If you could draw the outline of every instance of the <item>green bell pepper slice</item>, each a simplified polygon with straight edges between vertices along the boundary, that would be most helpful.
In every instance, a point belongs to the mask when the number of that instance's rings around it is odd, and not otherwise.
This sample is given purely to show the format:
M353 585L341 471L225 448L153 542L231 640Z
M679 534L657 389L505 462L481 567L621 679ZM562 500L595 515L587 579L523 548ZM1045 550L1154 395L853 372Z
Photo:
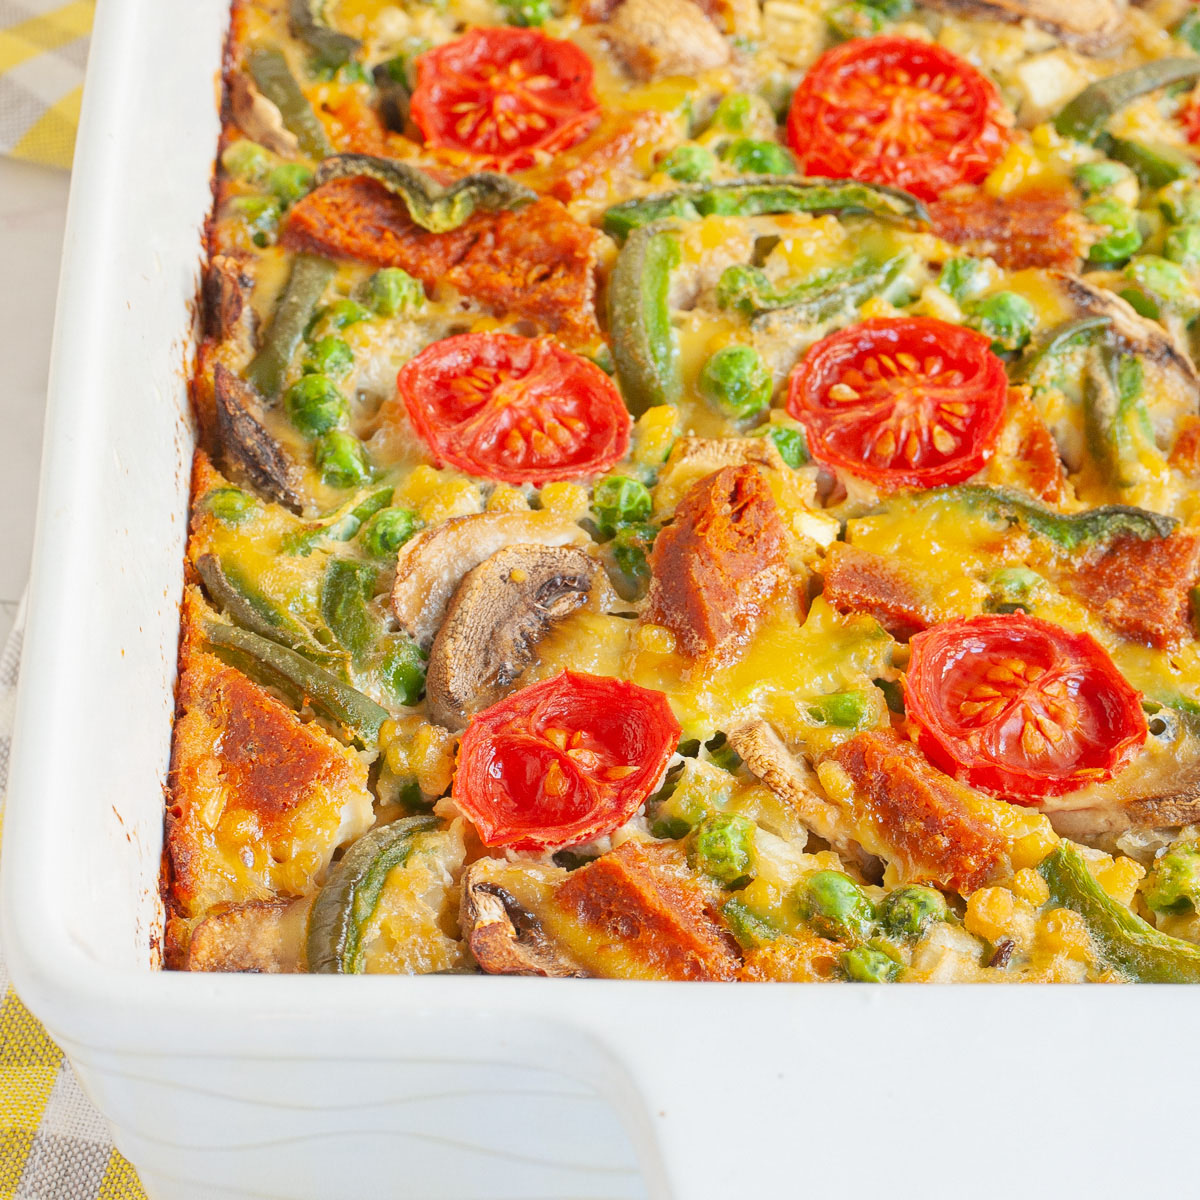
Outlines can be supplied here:
M1053 125L1060 135L1082 142L1092 142L1102 133L1106 122L1118 111L1138 97L1173 84L1200 80L1200 57L1165 57L1093 82L1077 95L1061 110Z
M301 151L311 159L321 160L334 152L322 125L291 72L282 52L275 48L260 47L250 52L247 58L247 67L260 93L278 108L284 125L297 139Z

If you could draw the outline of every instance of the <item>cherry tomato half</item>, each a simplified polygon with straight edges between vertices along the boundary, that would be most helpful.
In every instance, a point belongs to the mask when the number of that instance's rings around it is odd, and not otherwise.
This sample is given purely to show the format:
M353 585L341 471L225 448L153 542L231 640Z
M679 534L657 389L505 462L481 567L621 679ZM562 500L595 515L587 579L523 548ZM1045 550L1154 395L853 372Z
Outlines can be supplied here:
M497 27L473 29L460 38L422 54L417 60L417 84L411 97L410 115L430 147L463 151L483 158L487 169L511 171L531 166L537 161L572 147L591 132L600 119L592 64L585 52L571 42L552 38L536 29Z
M992 455L1007 396L1007 379L1003 363L991 352L989 339L980 333L931 318L875 318L839 331L814 344L790 374L787 411L805 425L811 456L826 466L842 469L887 489L935 486L959 482L981 469Z
M1001 157L1008 139L1004 110L995 87L969 64L938 45L896 36L851 40L822 54L804 78L792 99L787 126L788 140L803 174L862 180L899 187L930 201L954 185L981 182Z
M624 456L629 446L631 419L612 380L593 363L570 352L549 338L533 339L502 333L468 333L445 338L426 347L398 372L398 390L418 435L431 448L435 459L473 475L513 483L539 484L602 472Z
M907 714L919 730L918 745L932 762L961 781L1026 805L1108 779L1128 763L1147 737L1147 728L1138 693L1121 675L1104 649L1089 634L1070 632L1054 624L1019 613L1007 615L984 615L947 621L913 637L905 688Z
M457 804L476 826L485 845L537 851L575 845L603 836L629 820L657 785L677 745L681 730L663 694L618 679L566 672L523 689L474 716L461 740L452 794Z

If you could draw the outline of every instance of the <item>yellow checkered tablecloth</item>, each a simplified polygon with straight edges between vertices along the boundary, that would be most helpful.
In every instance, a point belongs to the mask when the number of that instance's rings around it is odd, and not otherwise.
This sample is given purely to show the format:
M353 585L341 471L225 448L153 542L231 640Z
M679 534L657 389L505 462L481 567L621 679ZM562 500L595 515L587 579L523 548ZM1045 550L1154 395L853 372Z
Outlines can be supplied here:
M95 0L0 0L0 152L65 169L70 167L81 98L88 43Z
M0 945L0 1200L146 1200L132 1166L113 1148L106 1125L82 1091L63 1054L10 988L3 950ZM0 153L66 169L70 168L95 0L0 0ZM21 615L0 657L0 817L2 821L23 621Z
M3 950L0 944L0 1102L0 1200L146 1200L133 1168L112 1146L106 1125L85 1096L64 1056L10 988ZM0 818L2 822L15 696L22 642L23 611L0 657Z

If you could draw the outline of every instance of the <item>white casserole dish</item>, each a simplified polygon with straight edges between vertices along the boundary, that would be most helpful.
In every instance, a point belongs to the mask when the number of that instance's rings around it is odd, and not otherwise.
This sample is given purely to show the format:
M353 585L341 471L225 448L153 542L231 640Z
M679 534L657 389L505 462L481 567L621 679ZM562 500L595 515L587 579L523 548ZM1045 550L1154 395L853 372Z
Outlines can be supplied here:
M183 374L218 125L215 101L228 0L106 0L98 13L68 224L53 362L37 543L4 845L2 910L16 988L64 1048L154 1200L213 1198L496 1200L779 1198L833 1192L842 1197L1122 1196L1189 1190L1188 1144L1171 1143L1192 1111L1200 1048L1190 1026L1199 993L1179 988L906 988L692 985L458 977L364 978L182 975L157 970L158 880L191 439Z

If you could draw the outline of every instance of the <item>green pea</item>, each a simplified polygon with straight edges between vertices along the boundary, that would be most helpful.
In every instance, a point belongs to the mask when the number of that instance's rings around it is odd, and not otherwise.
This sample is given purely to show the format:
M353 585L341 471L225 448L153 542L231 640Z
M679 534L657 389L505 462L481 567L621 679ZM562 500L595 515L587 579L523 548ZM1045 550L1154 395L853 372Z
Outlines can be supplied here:
M1179 180L1160 188L1156 195L1157 205L1164 218L1171 224L1200 223L1200 187L1196 183L1185 180Z
M500 5L508 24L520 27L537 27L542 25L554 15L553 10L548 0L500 0Z
M313 173L310 167L298 163L283 163L271 170L266 181L268 189L287 207L308 194L313 184Z
M949 295L961 306L984 286L982 263L976 259L965 257L949 259L943 266L938 281L938 286Z
M354 367L354 355L348 344L340 338L331 335L322 338L311 347L302 362L302 370L307 374L319 374L339 378L345 375Z
M1200 842L1192 842L1178 846L1157 860L1143 886L1143 896L1150 910L1161 914L1182 915L1200 911Z
M647 520L652 511L652 500L649 492L643 484L627 476L615 475L601 480L594 489L592 503L598 528L607 536L611 536L619 529L627 525Z
M204 496L202 503L203 507L222 523L233 526L239 525L256 514L258 507L258 502L253 496L241 489L231 486L216 488Z
M698 384L700 393L709 404L727 416L735 419L750 418L758 415L769 406L773 387L772 375L752 346L730 345L719 350L709 358L702 369Z
M999 613L1028 612L1033 598L1046 587L1046 578L1026 567L1011 567L995 570L987 580L991 590L985 605L986 611Z
M1200 265L1200 224L1187 224L1171 229L1166 236L1164 246L1164 256L1170 261L1189 267Z
M230 144L221 155L221 165L230 176L242 182L251 183L261 182L267 175L271 168L272 156L265 148L255 142L244 139L240 139Z
M414 535L420 523L416 513L406 508L395 506L382 509L367 521L359 535L360 543L365 551L374 557L384 558L393 555L408 540Z
M1133 258L1126 267L1124 273L1125 278L1136 285L1155 307L1164 306L1189 321L1200 313L1200 297L1191 286L1183 269L1176 263L1155 255L1141 255Z
M400 704L410 706L417 704L424 692L426 672L425 657L415 643L401 637L396 637L386 651L380 667L380 674L387 688Z
M414 311L422 307L425 301L424 289L419 281L400 268L387 268L377 271L368 281L366 287L366 301L376 313L385 316L393 316Z
M273 197L257 195L235 196L230 202L231 210L241 221L256 246L262 248L270 244L276 232L282 211L279 204Z
M889 936L906 941L914 941L920 938L931 924L948 920L950 916L949 907L943 895L935 889L926 886L910 885L897 888L888 894L883 901L880 910L880 920L885 931Z
M826 18L828 26L835 36L842 40L848 40L873 36L883 29L885 22L884 14L869 4L856 2L841 5L831 11Z
M370 478L370 471L364 448L354 436L344 431L335 429L323 435L317 445L316 462L326 483L333 487L347 488L363 484Z
M669 794L658 793L662 798L654 805L650 830L654 837L675 840L683 838L702 823L708 815L708 810L693 790L673 787Z
M359 322L370 319L372 313L366 308L351 299L341 299L328 306L321 315L328 320L331 325L339 330Z
M1123 164L1106 160L1084 163L1076 167L1073 173L1073 180L1086 197L1091 198L1110 191L1123 182L1133 178L1133 172Z
M990 338L992 350L997 353L1012 353L1024 348L1036 323L1036 314L1032 304L1024 297L1010 291L1002 291L988 296L974 305L967 323Z
M795 159L788 150L776 142L749 138L736 138L721 148L720 157L739 173L785 175L795 171Z
M690 143L677 146L666 155L659 164L659 169L678 182L696 182L708 179L715 168L716 160L711 151L702 146Z
M792 468L798 468L808 463L809 457L805 435L802 430L778 425L763 425L751 432L751 436L767 436L774 442L785 463Z
M881 948L868 945L860 945L842 953L838 959L843 973L850 982L877 983L891 982L896 979L903 969L903 965Z
M348 417L348 406L345 399L330 379L322 374L310 374L303 376L288 388L284 396L284 409L289 419L296 429L306 437L316 437L329 432L344 423Z
M839 871L825 870L817 872L797 886L795 895L801 917L820 935L835 940L862 940L869 936L875 920L874 906L864 891L847 875Z
M1138 250L1143 240L1138 224L1137 213L1128 206L1114 199L1106 197L1089 203L1083 210L1084 219L1107 230L1088 250L1088 260L1092 262L1113 263L1126 259Z
M757 109L754 96L744 93L730 93L722 98L714 111L709 123L709 128L737 133L747 131L753 126Z
M873 711L872 707L863 693L856 691L845 691L820 697L808 710L810 715L821 723L846 728L856 728L866 721Z
M735 890L746 886L754 877L753 866L755 823L741 814L722 812L706 818L693 832L688 851L689 862L693 868L702 871L729 889Z
M647 582L650 574L647 558L658 532L658 527L648 523L635 523L619 529L610 544L615 561L619 569L638 587Z

